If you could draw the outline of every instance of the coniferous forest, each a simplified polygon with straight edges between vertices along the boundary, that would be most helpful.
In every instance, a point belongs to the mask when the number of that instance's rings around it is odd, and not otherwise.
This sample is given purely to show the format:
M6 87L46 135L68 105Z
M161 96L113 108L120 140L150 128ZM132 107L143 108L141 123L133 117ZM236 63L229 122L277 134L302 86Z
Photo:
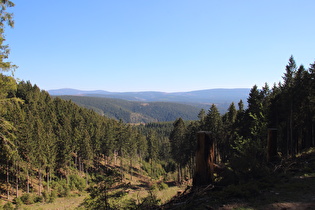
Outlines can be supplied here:
M136 165L139 165L149 179L168 181L172 179L179 185L194 177L196 142L197 131L209 131L216 144L216 162L221 170L216 173L214 184L221 187L237 186L272 175L281 165L282 161L300 154L315 146L315 62L307 67L297 65L292 55L285 67L282 82L269 87L267 83L261 88L255 85L251 90L247 100L249 106L245 107L243 101L232 103L226 113L221 115L214 104L207 110L201 110L196 121L185 121L180 118L173 122L163 122L134 125L102 116L92 110L81 107L69 101L51 97L46 91L28 81L18 81L11 75L15 70L16 66L6 60L9 54L8 46L4 44L4 29L6 24L12 26L14 22L4 8L15 6L11 1L1 1L0 43L1 47L0 66L1 70L0 81L0 191L2 200L11 201L18 207L23 204L30 204L36 202L53 202L58 197L68 197L73 191L80 192L86 191L90 194L85 200L82 208L93 209L108 209L123 208L140 209L157 206L157 198L150 192L148 198L141 200L129 200L119 204L111 202L112 198L119 199L125 196L125 191L118 191L115 195L109 190L113 187L129 185L122 182L127 173L132 176L136 174ZM277 156L272 163L267 161L267 136L270 129L277 130ZM12 202L6 202L5 207L9 208Z

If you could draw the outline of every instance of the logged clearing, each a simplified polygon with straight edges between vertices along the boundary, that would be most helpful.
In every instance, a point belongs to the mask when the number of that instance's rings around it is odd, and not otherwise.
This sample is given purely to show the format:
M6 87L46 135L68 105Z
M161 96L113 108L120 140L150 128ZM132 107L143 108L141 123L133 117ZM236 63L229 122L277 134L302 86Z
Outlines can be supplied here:
M123 189L127 194L124 199L131 199L135 200L137 204L140 204L150 193L154 194L159 201L160 205L170 201L172 198L184 190L188 185L183 185L179 186L173 181L164 182L162 177L159 179L155 180L146 175L146 172L142 170L139 164L135 164L132 175L132 177L128 170L121 169L119 165L114 165L102 163L107 167L119 170L124 171L124 177L121 182L115 184L113 188L108 191L112 192ZM85 209L83 205L84 199L89 197L89 194L86 192L78 193L80 192L71 192L69 197L60 198L56 198L53 203L37 203L29 205L22 205L21 209L32 210L42 209L43 210L64 210ZM162 189L159 187L163 184L164 188Z

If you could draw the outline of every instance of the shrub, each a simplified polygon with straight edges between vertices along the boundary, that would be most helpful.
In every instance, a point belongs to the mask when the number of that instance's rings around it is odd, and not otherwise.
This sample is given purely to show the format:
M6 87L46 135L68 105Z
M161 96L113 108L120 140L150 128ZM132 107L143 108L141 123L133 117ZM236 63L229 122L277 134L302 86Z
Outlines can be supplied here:
M73 190L78 189L76 190L83 191L85 189L86 185L85 179L77 175L71 175L69 176L70 180L70 189Z
M66 197L70 196L70 189L69 185L65 184L66 185L61 186L59 190L59 196L62 197Z
M56 200L57 196L57 192L54 190L52 191L51 192L50 197L48 202L51 203L52 203Z
M43 194L42 195L45 202L48 202L50 197L49 192L45 191L41 193Z
M34 197L34 202L37 203L42 203L44 201L44 197L42 196L38 196L38 195Z
M34 200L31 194L27 193L25 194L23 194L20 198L23 203L27 205L33 204L34 202Z
M149 195L146 197L142 199L142 203L141 203L137 206L141 209L153 209L157 208L158 204L159 206L160 200L161 199L157 199L157 196L151 191L149 191Z
M16 209L19 209L23 204L22 199L21 201L20 197L16 197L16 199L15 197L13 201L14 203L15 205L16 203Z
M152 167L151 164L145 161L143 161L142 164L141 168L151 177L155 179L159 178L161 176L165 176L166 174L165 170L164 169L161 164L154 162L153 163Z
M65 179L63 179L61 180L52 182L52 185L51 185L54 190L56 190L56 194L60 197L68 197L70 194L70 188Z
M3 207L4 210L14 210L14 207L12 203L11 202L7 202Z
M150 186L150 190L153 191L158 190L158 185L155 183Z
M168 185L166 183L162 182L158 185L159 189L160 190L168 189Z

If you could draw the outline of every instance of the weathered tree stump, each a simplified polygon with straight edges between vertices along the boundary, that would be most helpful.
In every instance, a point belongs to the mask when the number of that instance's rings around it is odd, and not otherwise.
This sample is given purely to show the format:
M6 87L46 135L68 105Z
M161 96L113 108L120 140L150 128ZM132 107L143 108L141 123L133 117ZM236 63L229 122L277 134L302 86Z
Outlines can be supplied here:
M210 137L210 132L201 131L197 133L197 144L196 159L195 157L196 164L195 173L193 179L193 186L197 186L208 185L212 183L213 182L214 162L214 140Z
M270 162L277 160L277 129L275 128L269 128L268 131L267 148L267 161Z

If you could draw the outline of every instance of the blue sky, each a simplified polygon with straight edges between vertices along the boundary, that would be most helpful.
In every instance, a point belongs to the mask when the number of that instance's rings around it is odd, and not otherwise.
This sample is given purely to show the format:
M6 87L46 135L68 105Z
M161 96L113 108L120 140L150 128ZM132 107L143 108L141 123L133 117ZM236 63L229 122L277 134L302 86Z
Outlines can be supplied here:
M98 0L91 1L75 0L12 0L17 5L11 10L14 14L15 28L6 30L6 39L11 48L10 61L19 66L14 76L22 80L28 80L46 90L64 88L72 88L84 90L103 90L119 92L130 91L156 91L173 92L220 88L250 88L256 84L260 87L266 82L271 86L281 80L290 56L293 55L298 65L302 64L308 68L315 60L315 0L265 0L261 1L245 0Z

